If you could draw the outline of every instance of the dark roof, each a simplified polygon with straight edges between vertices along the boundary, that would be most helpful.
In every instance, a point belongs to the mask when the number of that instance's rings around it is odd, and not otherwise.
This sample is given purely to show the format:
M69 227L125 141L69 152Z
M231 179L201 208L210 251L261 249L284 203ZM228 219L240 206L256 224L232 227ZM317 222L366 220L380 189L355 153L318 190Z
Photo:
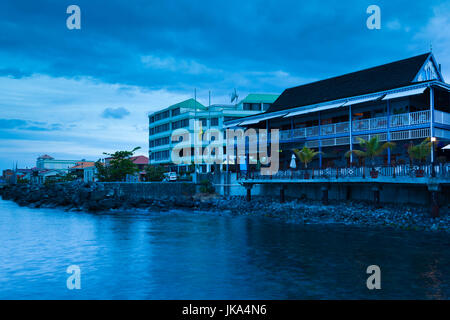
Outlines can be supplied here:
M268 110L266 113L278 111L330 101L339 99L382 91L410 85L431 53L427 53L421 55L371 68L327 79L295 87L286 89Z

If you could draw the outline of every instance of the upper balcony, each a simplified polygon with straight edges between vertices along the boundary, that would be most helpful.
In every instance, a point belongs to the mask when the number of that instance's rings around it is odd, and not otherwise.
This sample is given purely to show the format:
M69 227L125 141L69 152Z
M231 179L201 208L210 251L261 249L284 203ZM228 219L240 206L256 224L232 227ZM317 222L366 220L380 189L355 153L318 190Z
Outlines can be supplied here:
M357 120L352 121L352 134L362 134L370 132L387 131L388 127L393 130L399 130L403 128L418 126L431 123L431 114L430 109L416 112L397 114L395 115ZM280 131L280 140L282 141L300 139L314 138L334 136L344 136L349 135L350 129L349 121L338 123L301 128L296 128L292 130L284 130ZM434 112L434 123L450 125L450 114L436 110Z

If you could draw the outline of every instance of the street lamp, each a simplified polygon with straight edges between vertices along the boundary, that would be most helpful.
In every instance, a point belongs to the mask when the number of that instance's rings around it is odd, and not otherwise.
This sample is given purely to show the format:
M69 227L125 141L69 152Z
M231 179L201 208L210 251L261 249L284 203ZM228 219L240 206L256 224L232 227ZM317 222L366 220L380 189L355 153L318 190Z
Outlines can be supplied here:
M431 148L432 146L431 155L432 161L431 166L432 164L431 176L434 177L436 176L435 167L435 143L437 140L437 138L435 137L431 137L431 144L432 142Z

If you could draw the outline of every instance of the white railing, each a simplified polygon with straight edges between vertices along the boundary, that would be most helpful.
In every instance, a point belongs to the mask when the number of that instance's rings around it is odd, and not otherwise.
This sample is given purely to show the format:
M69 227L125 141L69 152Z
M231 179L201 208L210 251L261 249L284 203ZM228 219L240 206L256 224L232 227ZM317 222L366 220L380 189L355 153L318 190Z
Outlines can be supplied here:
M391 121L390 125L391 127L395 127L413 125L421 124L430 122L430 112L429 110L425 110L423 111L419 111L417 112L400 114L391 116Z
M324 136L345 133L349 133L349 122L341 122L339 123L317 126L302 128L298 128L291 130L284 130L280 132L280 140L288 140L292 138L296 139L301 138L307 138L319 136ZM390 127L396 128L397 127L429 123L431 119L429 110L399 114L390 116ZM352 121L352 132L358 132L372 130L387 129L388 125L388 117L378 117ZM441 112L436 110L434 114L436 123L450 124L450 113ZM396 134L398 135L409 136L410 133L401 131L403 132ZM400 139L408 139L403 137Z
M434 112L434 122L442 124L450 124L450 114L448 113L436 110Z

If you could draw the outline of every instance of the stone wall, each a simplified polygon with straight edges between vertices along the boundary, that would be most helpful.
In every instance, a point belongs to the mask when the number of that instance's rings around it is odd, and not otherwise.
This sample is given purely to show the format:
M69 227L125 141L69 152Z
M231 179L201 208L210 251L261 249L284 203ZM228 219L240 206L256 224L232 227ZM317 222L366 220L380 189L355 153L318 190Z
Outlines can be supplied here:
M46 185L31 185L25 184L11 185L0 189L0 196L5 200L12 200L21 205L27 205L33 207L64 207L76 210L97 211L120 208L124 209L136 207L139 208L145 208L149 207L160 208L172 205L180 207L188 207L193 206L192 199L195 194L196 189L196 185L190 182L146 183L61 183Z
M189 182L159 182L137 183L131 183L113 182L111 183L98 183L103 185L106 192L110 191L115 192L119 197L123 197L129 199L156 199L170 196L170 197L174 196L187 197L193 196L196 192L196 184Z

